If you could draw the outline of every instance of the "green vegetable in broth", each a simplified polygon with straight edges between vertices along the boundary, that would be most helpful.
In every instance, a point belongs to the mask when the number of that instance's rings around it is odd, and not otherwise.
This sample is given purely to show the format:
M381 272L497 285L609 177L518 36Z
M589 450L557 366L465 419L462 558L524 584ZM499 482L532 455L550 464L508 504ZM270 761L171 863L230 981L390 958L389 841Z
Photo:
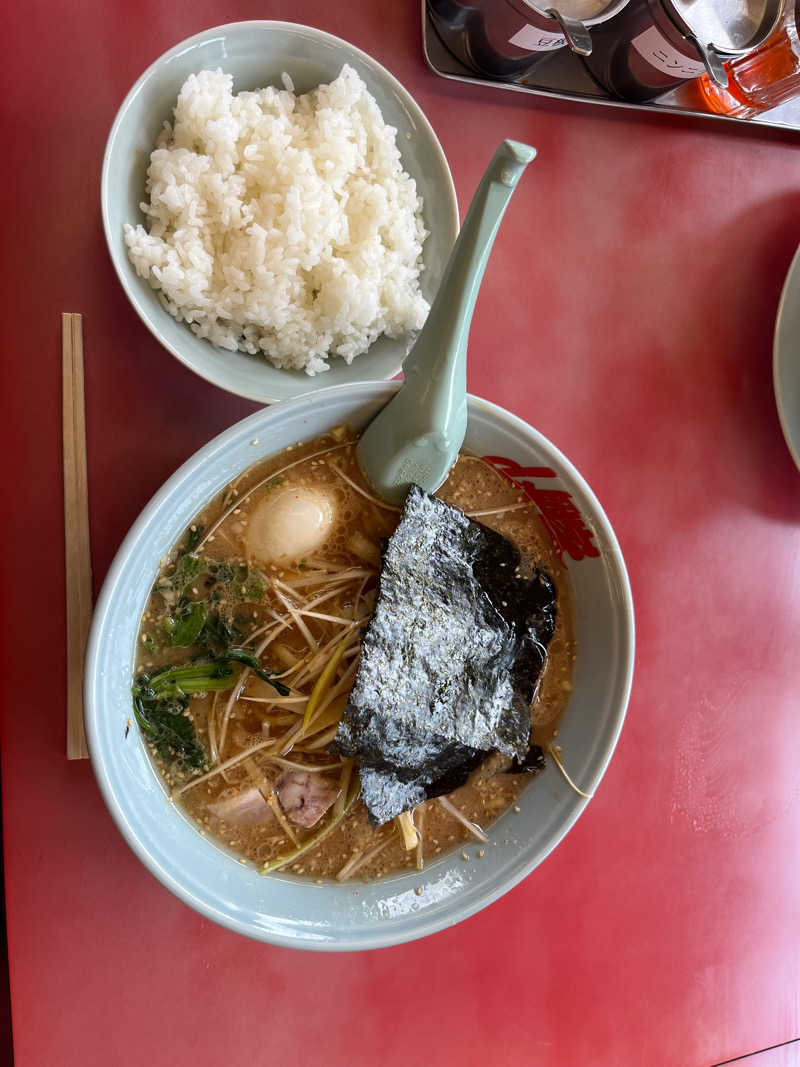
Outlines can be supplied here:
M134 712L137 722L162 759L174 761L193 769L202 769L207 763L205 750L197 740L193 724L186 714L191 694L229 690L238 682L241 675L239 664L252 670L258 677L272 685L280 695L288 695L289 689L273 677L273 672L262 669L254 653L229 645L235 632L215 611L207 616L204 602L187 603L189 611L176 622L169 636L170 644L176 647L194 645L218 651L211 659L194 659L187 663L163 668L153 673L143 673L137 676L132 691Z
M263 669L255 655L245 649L235 646L234 642L241 640L241 632L216 611L211 611L205 618L204 624L197 637L195 644L209 651L217 661L232 661L246 665L261 679L273 686L279 695L286 696L290 693L289 688L275 678L275 672Z
M226 619L217 611L210 611L206 618L204 626L199 637L198 643L214 657L218 657L222 655L241 641L243 637L242 633L234 626L232 622Z
M153 744L158 754L162 759L174 761L193 769L202 769L207 763L205 751L197 741L193 724L184 713L188 706L188 698L181 698L173 701L161 700L150 700L135 695L134 700L134 713L138 724L148 741Z
M168 644L172 647L186 647L195 644L206 622L206 608L204 602L186 602L172 615L166 617L163 624L167 637Z
M244 564L233 566L228 562L215 566L215 577L226 584L231 594L241 600L252 602L259 602L263 600L265 595L265 583L258 571L251 568Z
M276 672L262 669L255 655L240 648L230 648L223 658L227 660L237 661L247 666L261 679L273 686L281 697L290 695L290 689L274 677Z
M144 673L137 676L132 690L134 714L141 729L163 759L175 761L193 769L201 769L206 763L206 753L197 740L193 724L187 715L190 693L227 689L235 683L234 670L216 662L207 663L195 662L186 665L162 669L150 675Z
M227 561L213 564L213 581L219 581L226 584L232 582L235 576L235 567Z
M235 682L234 669L226 666L223 660L214 660L208 661L196 660L187 664L164 668L150 675L144 674L139 675L133 688L134 697L141 696L152 700L178 698L195 693L230 689Z
M175 565L174 571L168 577L161 580L156 586L155 591L164 593L168 592L182 594L186 589L204 569L205 565L201 558L190 554L184 554L179 557Z

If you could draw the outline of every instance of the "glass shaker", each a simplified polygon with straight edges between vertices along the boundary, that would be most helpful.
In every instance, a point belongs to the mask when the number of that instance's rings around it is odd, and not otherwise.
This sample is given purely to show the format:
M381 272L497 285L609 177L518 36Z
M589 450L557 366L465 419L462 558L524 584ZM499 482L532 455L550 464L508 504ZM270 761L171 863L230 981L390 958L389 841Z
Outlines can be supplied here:
M775 31L765 43L746 56L731 60L725 64L729 77L728 90L717 88L705 74L683 88L680 102L693 107L724 115L745 118L760 114L800 94L800 39L798 35L798 16L800 12L800 0L785 0L783 13Z

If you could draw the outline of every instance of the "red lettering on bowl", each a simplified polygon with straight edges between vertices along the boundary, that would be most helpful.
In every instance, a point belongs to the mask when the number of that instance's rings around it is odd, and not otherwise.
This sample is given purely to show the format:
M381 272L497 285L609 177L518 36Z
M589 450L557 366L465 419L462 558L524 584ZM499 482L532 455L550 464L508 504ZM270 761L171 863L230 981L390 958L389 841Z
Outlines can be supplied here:
M484 456L483 459L511 484L537 505L546 528L563 563L565 553L577 561L590 557L599 557L600 553L593 541L593 532L587 528L569 493L562 490L543 489L536 486L534 478L557 478L556 472L546 467L523 467L514 460L497 456Z

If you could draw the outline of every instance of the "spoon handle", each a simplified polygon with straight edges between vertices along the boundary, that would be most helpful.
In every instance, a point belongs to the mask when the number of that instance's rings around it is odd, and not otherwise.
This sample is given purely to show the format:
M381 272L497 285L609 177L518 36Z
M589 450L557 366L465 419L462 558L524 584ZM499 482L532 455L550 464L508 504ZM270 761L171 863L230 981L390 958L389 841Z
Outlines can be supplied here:
M477 189L458 237L426 322L404 364L406 375L423 362L433 388L449 393L446 383L456 375L466 376L466 353L468 336L477 296L492 246L508 202L521 175L536 153L532 147L510 140L504 140L497 149ZM429 345L434 345L438 353L434 362L430 362Z
M406 380L398 393L367 427L359 444L358 455L364 474L379 494L392 503L401 503L412 482L432 493L443 483L457 456L466 432L466 358L469 330L478 292L495 236L508 202L525 167L535 156L535 148L505 139L497 149L476 191L427 319L403 365Z

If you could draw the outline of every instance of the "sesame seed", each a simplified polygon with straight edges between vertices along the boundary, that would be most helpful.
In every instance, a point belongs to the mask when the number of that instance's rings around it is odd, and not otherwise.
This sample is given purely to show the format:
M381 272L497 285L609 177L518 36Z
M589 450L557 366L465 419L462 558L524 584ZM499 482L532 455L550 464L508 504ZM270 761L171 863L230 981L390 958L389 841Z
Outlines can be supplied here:
M421 887L416 887L414 891L416 896L420 896L422 892L422 891Z
M483 858L484 856L484 850L480 848L477 852L477 857L479 858Z
M519 813L521 810L519 806L518 805L514 805L514 809L513 807L514 812Z

